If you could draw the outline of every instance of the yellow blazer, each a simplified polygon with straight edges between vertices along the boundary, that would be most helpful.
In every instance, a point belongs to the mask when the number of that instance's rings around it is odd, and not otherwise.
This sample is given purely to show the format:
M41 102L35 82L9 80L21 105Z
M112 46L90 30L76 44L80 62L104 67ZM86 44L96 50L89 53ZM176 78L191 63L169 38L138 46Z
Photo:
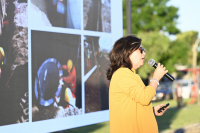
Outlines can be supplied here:
M156 92L154 88L150 86L145 86L143 82L138 74L136 74L134 69L131 70L127 68L122 67L117 70L114 73L111 80L109 90L109 106L110 128L110 133L158 133L158 128L156 120L153 111L153 109L151 101L154 96L155 96Z

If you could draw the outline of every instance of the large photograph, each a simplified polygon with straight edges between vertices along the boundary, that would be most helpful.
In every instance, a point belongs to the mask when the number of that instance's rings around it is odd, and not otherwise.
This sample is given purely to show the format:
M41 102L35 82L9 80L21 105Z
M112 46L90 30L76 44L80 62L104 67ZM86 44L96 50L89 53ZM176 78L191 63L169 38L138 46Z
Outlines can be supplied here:
M85 83L85 113L94 112L104 110L108 110L109 106L108 105L108 96L109 82L106 77L106 70L108 69L109 65L109 55L108 55L112 47L112 43L111 38L107 37L84 36L84 63Z
M111 33L111 0L83 0L83 6L84 24L84 30L97 31Z
M56 118L63 117L78 115L82 114L81 91L81 36L77 35L58 33L38 31L31 30L31 34L32 54L32 121L37 121Z
M1 0L0 3L0 125L6 125L10 124L27 122L29 121L28 96L28 5L26 1L21 0L17 1L13 0Z
M47 132L55 132L60 130L74 128L109 120L108 113L109 115L108 94L109 82L106 77L106 71L109 65L108 53L110 52L113 43L112 42L122 36L122 21L118 21L122 16L122 2L119 0L114 1L108 0L0 0L0 132L24 132L28 133ZM56 127L48 125L55 125L57 123ZM117 16L112 15L114 12ZM112 27L110 22L118 22L112 23Z
M32 25L39 26L46 26L59 27L77 29L81 29L81 4L80 0L31 0L31 20L35 22L32 23Z

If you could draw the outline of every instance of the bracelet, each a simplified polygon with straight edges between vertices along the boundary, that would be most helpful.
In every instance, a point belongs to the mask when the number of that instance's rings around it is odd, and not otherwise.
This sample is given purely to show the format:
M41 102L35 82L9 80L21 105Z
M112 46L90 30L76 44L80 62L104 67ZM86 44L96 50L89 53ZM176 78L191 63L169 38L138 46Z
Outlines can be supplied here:
M153 81L157 82L158 86L159 84L159 82L155 79L151 79L150 82Z

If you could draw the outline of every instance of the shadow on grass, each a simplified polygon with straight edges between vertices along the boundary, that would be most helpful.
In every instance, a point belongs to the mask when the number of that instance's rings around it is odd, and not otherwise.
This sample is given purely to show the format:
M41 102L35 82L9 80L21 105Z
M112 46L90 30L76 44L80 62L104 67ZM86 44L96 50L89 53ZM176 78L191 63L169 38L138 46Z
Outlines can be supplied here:
M53 132L54 133L93 133L93 132L98 130L103 127L107 125L106 123L108 122L102 122L104 123L100 123L86 126L75 128L61 131ZM109 133L109 130L108 131Z
M169 129L174 117L178 114L179 110L179 108L175 107L171 108L169 108L164 114L163 116L156 116L157 123L158 125L159 131L163 131L164 130Z
M181 128L181 129L174 130L176 131L173 133L184 133L185 131L185 130Z
M161 132L167 129L168 129L172 128L170 127L171 123L172 123L179 112L180 110L186 108L187 104L186 106L186 101L184 101L182 107L180 108L179 109L176 105L176 101L172 101L173 103L172 102L172 107L169 106L169 109L165 112L163 116L156 116L157 124L158 124L159 132ZM173 133L183 133L181 129L178 130ZM169 101L170 105L171 105L171 104Z

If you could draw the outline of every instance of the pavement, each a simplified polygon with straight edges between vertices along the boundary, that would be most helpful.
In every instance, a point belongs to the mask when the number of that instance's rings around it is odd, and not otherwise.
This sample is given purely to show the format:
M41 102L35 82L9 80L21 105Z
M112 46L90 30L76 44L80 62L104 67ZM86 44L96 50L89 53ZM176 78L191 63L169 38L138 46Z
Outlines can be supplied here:
M174 130L170 130L162 132L159 133L200 133L200 123L195 123L190 125Z

